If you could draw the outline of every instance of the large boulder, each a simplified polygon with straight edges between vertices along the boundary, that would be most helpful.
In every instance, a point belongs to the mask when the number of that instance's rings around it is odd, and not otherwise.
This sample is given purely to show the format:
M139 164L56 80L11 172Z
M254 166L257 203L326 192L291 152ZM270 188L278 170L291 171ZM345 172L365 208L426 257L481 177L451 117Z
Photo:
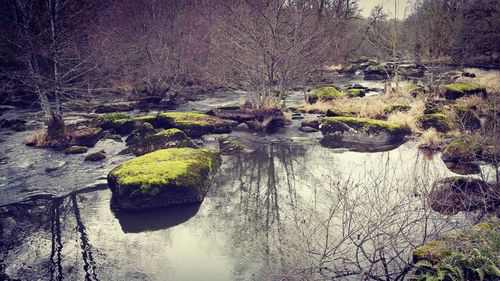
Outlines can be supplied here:
M216 152L209 149L177 148L156 151L125 162L111 171L108 176L108 181L112 194L112 203L116 208L126 210L133 210L148 209L188 203L202 202L212 177L217 171L221 164L221 156Z
M309 94L308 98L308 102L312 104L312 103L316 103L319 100L325 101L334 100L340 98L344 96L343 94L338 88L330 86L326 86L326 87L319 88L314 90Z
M481 97L486 97L487 93L485 88L475 84L470 84L457 83L453 84L449 84L444 86L443 93L443 97L448 100L455 100L465 96L476 95L483 96Z
M464 177L451 177L436 181L433 185L428 199L431 207L434 210L446 214L455 214L461 211L472 211L480 209L485 210L496 210L500 205L499 189L479 179Z
M231 126L236 124L232 121L226 120L198 112L166 112L158 115L158 121L160 126L164 128L176 128L181 130L191 137L199 137L206 134L215 133L231 133Z
M157 117L153 115L145 115L147 116L142 116L131 118L127 118L115 120L111 122L107 128L108 128L121 135L126 135L131 133L135 130L141 127L141 125L145 123L149 123L153 125L153 126L157 125Z
M390 122L364 118L346 117L328 117L323 119L320 128L326 142L334 142L338 141L350 143L369 144L383 145L397 143L401 141L411 133L410 129L404 126Z
M173 127L172 129L167 129L152 135L147 136L136 143L130 147L124 150L122 153L128 153L130 152L137 156L143 155L157 150L171 148L178 148L185 147L196 148L196 146L190 138L182 131Z

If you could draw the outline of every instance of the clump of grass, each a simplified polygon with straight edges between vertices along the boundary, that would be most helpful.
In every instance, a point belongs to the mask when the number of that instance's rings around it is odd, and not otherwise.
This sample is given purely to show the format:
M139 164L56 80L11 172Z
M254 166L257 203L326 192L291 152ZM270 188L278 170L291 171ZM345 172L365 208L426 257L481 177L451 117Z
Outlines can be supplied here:
M317 102L312 104L307 102L303 101L299 107L299 110L309 113L326 113L327 110L334 107L336 105L331 101L318 100Z
M490 105L481 97L480 96L472 95L473 96L469 96L463 97L457 100L455 105L458 107L470 109L476 109L480 111L487 111L490 109Z
M436 129L432 128L429 129L423 132L418 143L418 146L422 148L436 148L442 146L444 142L443 136L439 133L438 133Z

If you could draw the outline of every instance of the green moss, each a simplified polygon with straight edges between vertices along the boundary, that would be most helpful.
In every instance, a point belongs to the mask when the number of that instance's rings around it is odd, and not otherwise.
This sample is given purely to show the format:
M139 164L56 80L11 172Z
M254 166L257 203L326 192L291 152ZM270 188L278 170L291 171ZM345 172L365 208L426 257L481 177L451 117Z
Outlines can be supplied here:
M462 137L454 140L448 145L443 153L443 158L448 161L476 160L480 159L483 149L483 145L479 142L473 138L466 137Z
M107 121L115 121L121 119L127 119L131 117L127 114L123 113L107 113L109 114L105 114L97 118L100 118Z
M447 132L452 129L450 123L445 114L435 113L437 114L425 114L418 117L417 116L417 121L423 129L435 128L437 131L442 132Z
M158 123L165 128L177 128L185 132L189 137L199 137L202 135L209 133L230 133L230 126L233 122L224 120L219 118L198 112L166 112L158 115Z
M384 112L387 114L390 114L396 112L406 112L410 110L411 108L411 106L400 104L393 104L395 105L391 105L384 108Z
M365 90L363 89L348 89L346 92L347 97L351 98L360 97L364 97L365 95Z
M445 85L445 89L450 91L461 92L465 92L480 91L484 90L484 87L482 87L476 84L470 84L454 83L456 84L451 84Z
M157 136L162 136L169 137L173 136L177 134L183 134L185 135L183 131L180 130L175 128L171 128L171 129L164 130L159 132L154 135Z
M386 131L390 133L405 133L403 134L409 133L409 128L402 125L386 121L365 118L347 117L328 117L323 119L323 124L332 125L336 124L340 125L344 124L352 128L359 130L363 130L369 132L377 132Z
M87 152L88 150L88 148L84 146L72 146L67 149L66 149L64 153L67 154L82 154Z
M220 161L218 155L215 151L207 149L177 148L160 150L147 154L124 163L113 170L110 174L117 178L117 183L121 186L139 186L141 193L153 194L159 192L159 189L174 185L178 187L189 187L203 185L209 172L218 167Z
M475 84L454 83L456 84L449 84L444 86L444 94L443 94L445 98L450 100L454 100L467 95L482 94L484 97L486 94L486 89L476 84Z
M328 109L326 113L326 116L331 117L351 117L356 116L356 114L355 112L351 112L334 108L330 108L332 109Z
M452 251L447 244L443 241L431 241L413 250L413 259L415 262L421 260L427 260L430 262L435 264L444 258L451 255Z
M343 93L341 92L337 89L335 87L327 86L328 87L324 87L313 90L311 94L310 93L310 98L317 100L319 99L322 100L330 100L337 99L343 96Z

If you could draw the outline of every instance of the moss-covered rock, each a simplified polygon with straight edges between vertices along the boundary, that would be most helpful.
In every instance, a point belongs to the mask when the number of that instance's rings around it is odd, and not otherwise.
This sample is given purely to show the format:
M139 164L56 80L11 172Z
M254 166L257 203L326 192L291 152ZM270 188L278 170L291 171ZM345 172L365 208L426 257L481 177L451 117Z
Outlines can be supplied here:
M444 161L453 162L476 161L481 159L483 151L483 144L476 139L472 137L464 137L466 136L456 139L447 145L442 155L442 158Z
M157 132L154 128L150 123L146 122L136 126L136 129L126 138L125 142L127 146L135 145L143 140L148 137L155 134Z
M167 129L152 135L147 136L143 138L132 146L128 148L121 153L128 153L130 152L137 156L143 155L157 150L171 148L179 148L186 147L195 148L197 147L187 135L182 131L173 127L172 129Z
M425 130L432 128L434 128L439 132L447 132L451 130L451 126L449 121L446 115L438 113L434 114L425 114L418 117L417 116L417 121L421 127Z
M353 88L351 89L346 90L345 95L349 98L364 97L367 91L364 89Z
M462 97L466 96L475 95L479 95L485 97L487 93L485 88L475 84L470 84L457 83L453 84L449 84L444 86L443 93L443 97L448 100L455 100Z
M147 123L149 123L153 125L153 126L157 124L157 117L153 115L145 115L147 116L142 116L131 118L118 119L113 121L110 123L109 128L116 132L117 133L122 135L126 135L132 133L135 129L139 128L142 124Z
M110 113L117 112L132 111L134 108L132 104L126 103L116 103L114 104L103 104L96 107L95 112L96 113Z
M215 133L230 133L234 122L226 120L220 118L197 112L166 112L158 115L158 121L160 125L165 128L177 128L185 132L189 137L199 137L206 134Z
M312 104L312 103L316 103L319 100L328 101L330 100L334 100L340 98L344 96L342 92L338 89L334 87L330 86L326 86L328 87L324 87L313 90L311 94L308 97L308 102Z
M82 154L87 152L88 150L88 148L84 146L72 146L70 147L63 152L66 154Z
M108 176L108 182L113 195L112 204L120 209L134 210L155 208L187 203L202 202L212 177L218 169L221 163L220 155L215 151L207 149L177 148L159 150L136 158L122 164L111 171Z
M447 235L440 240L431 241L417 248L413 252L413 259L417 270L413 276L409 276L408 280L483 280L488 281L499 280L500 276L500 271L499 267L500 261L500 223L496 222L484 222L476 225L467 229Z
M426 260L434 264L435 264L442 260L442 259L451 255L452 251L448 245L443 241L438 241L434 240L427 243L413 250L412 254L414 263L422 260Z
M393 104L395 105L391 105L384 108L384 112L387 114L389 114L397 112L406 112L410 110L411 108L411 106L402 104Z
M404 126L386 121L375 120L373 119L350 117L328 117L323 119L320 129L325 139L329 141L340 141L354 143L363 143L386 144L395 143L401 141L411 133L410 129Z
M356 112L352 112L339 109L333 108L329 109L328 109L326 113L326 116L331 117L353 117L357 115Z
M459 177L452 177L439 180L434 183L428 199L431 207L434 210L446 214L455 214L461 211L473 211L478 209L487 210L496 207L500 202L499 191L495 191L494 187L479 179L457 176Z
M87 154L84 159L85 162L89 161L90 162L95 162L104 160L106 157L106 155L104 151L97 151L99 152L95 152Z

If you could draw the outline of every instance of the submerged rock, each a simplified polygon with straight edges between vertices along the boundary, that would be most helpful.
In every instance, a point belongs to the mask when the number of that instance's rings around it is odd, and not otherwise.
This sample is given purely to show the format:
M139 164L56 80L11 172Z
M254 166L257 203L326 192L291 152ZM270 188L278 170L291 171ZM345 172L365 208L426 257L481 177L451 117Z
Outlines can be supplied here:
M106 157L106 155L104 151L97 151L99 152L95 152L87 154L84 159L85 162L95 162L104 160Z
M452 177L439 180L435 182L429 195L429 202L432 209L445 214L455 214L461 211L473 211L479 209L489 210L498 208L500 204L499 190L496 190L495 187L479 179L463 177Z
M486 97L487 93L485 88L475 84L465 84L458 83L454 84L449 84L444 86L444 88L443 97L448 100L455 100L465 96L476 95L483 96L481 97Z
M212 177L217 171L221 163L220 155L215 151L208 149L176 148L159 150L136 158L122 164L111 171L108 176L109 186L113 194L113 205L120 209L134 210L155 208L187 203L202 202Z
M221 154L227 155L231 154L244 153L250 153L255 150L242 143L234 140L232 140L227 137L223 138L219 138L219 146Z
M186 147L195 148L197 147L189 137L182 131L175 128L171 128L146 137L142 139L129 148L125 149L122 153L128 153L130 152L137 156L143 155L157 150L171 148L179 148Z
M323 120L320 128L326 142L344 142L366 144L376 144L380 145L397 143L401 141L412 132L407 127L397 124L385 121L364 118L346 117L328 117Z
M89 149L85 146L72 146L70 147L63 152L66 154L82 154L87 152L88 150Z
M158 115L158 119L159 125L165 128L177 128L185 132L189 137L199 137L206 134L215 133L231 133L231 126L235 125L233 121L224 120L220 118L197 112L166 112Z

